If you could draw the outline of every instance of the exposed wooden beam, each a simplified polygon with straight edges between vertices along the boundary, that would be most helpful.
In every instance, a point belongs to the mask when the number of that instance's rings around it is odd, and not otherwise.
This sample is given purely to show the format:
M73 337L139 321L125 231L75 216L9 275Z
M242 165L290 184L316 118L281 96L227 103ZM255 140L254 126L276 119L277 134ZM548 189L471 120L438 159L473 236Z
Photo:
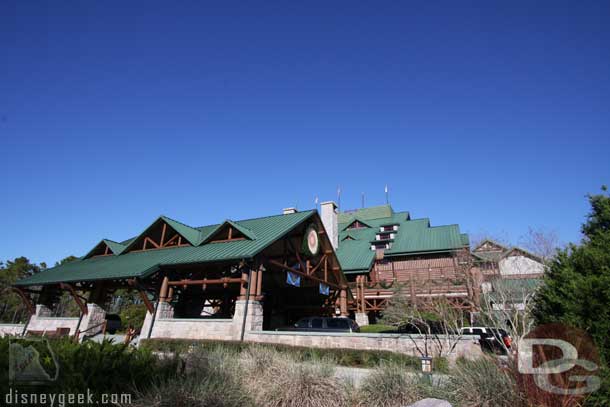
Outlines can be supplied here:
M65 283L60 283L60 288L69 291L69 292L77 304L81 311L83 315L87 315L88 314L88 310L86 305L85 305L81 299L77 294L72 285Z
M301 271L290 267L274 260L269 259L267 262L275 266L294 273L311 280L318 282L323 283L329 286L338 289L342 288L338 285L330 282L330 281L322 279L312 275L308 275L307 273Z
M35 308L32 303L30 299L24 291L20 288L16 287L12 287L12 288L21 298L25 306L30 314L31 315L35 314Z
M199 280L185 279L173 281L168 281L168 286L179 286L198 285L202 285L207 284L205 285L224 284L235 284L242 283L242 278L234 278L224 277L217 279L205 279Z

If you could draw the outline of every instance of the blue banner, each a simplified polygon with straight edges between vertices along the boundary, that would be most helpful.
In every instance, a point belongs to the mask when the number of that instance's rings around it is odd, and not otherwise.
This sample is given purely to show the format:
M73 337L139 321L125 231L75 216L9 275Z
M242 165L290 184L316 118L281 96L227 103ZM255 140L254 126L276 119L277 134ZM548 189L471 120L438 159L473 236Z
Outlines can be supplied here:
M287 274L287 281L286 279L287 284L295 286L300 287L301 283L301 276L295 273L288 271Z
M327 285L323 283L320 283L319 286L319 290L320 294L328 296L330 292L330 287Z

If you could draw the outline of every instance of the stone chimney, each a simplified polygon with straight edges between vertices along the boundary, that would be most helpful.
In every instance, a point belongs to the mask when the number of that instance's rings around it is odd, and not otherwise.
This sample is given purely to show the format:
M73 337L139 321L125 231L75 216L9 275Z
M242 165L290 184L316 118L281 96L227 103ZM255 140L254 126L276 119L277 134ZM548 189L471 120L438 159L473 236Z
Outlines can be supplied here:
M329 239L333 246L335 250L338 248L338 217L337 204L332 201L328 201L320 203L321 209L321 219Z
M283 213L284 215L297 213L297 209L293 207L283 208Z

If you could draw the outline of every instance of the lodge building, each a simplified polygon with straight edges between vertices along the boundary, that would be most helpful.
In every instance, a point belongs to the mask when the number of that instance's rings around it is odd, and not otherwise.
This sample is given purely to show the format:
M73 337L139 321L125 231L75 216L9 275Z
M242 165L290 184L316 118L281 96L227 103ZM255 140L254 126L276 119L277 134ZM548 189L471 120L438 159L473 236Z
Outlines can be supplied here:
M103 239L79 260L48 269L19 281L14 286L33 314L23 331L33 333L56 331L80 337L92 336L104 330L105 308L116 289L129 289L138 292L148 311L141 332L142 337L202 338L232 340L243 338L250 332L269 331L294 323L300 317L312 315L334 315L351 316L363 325L375 320L396 291L406 295L415 303L422 304L438 296L447 297L458 307L468 310L476 305L480 277L473 276L468 236L460 232L459 225L431 226L429 219L411 219L409 212L395 212L389 204L341 213L334 202L323 202L320 210L298 211L292 208L285 209L283 214L239 221L227 220L215 225L192 227L162 215L136 237L122 241ZM51 312L63 292L69 292L80 309L80 318L53 318Z

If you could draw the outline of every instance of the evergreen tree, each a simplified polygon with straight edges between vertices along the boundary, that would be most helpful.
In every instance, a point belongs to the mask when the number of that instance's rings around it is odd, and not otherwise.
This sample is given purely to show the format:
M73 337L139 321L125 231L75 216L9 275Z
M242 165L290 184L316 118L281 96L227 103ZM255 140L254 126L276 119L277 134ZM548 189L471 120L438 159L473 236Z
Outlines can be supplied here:
M597 403L598 397L607 398L610 394L610 375L607 367L610 360L610 198L607 194L607 187L602 187L602 194L588 196L591 207L591 211L582 227L583 239L580 245L572 244L560 251L551 263L543 286L537 294L534 313L539 324L557 322L583 329L590 334L599 350L602 363L605 367L602 375L606 376L601 390L594 395Z

